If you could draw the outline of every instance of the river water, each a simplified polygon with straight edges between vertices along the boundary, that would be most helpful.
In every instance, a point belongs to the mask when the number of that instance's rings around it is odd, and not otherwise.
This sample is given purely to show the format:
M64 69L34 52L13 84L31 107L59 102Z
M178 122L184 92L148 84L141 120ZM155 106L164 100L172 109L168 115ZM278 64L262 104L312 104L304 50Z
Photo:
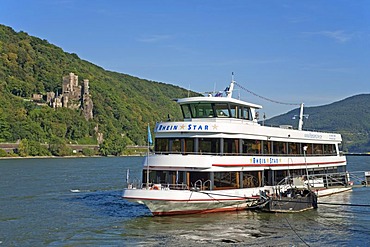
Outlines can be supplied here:
M149 211L144 206L131 203L120 198L126 178L126 170L130 168L131 178L140 177L142 157L119 157L117 158L77 158L45 159L22 159L0 160L0 246L178 246L328 246L370 246L370 207L338 206L320 204L318 209L295 214L277 214L246 211L230 213L161 217L152 217ZM350 192L344 193L325 198L320 198L319 202L333 202L338 203L370 205L370 188L357 188ZM370 157L348 157L348 170L353 171L370 171Z

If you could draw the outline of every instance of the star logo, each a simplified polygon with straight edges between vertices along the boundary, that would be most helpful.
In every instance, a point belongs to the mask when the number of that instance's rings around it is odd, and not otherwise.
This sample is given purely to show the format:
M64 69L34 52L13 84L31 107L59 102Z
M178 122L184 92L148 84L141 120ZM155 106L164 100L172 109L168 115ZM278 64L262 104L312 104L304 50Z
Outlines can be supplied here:
M215 124L211 127L213 127L213 130L217 130L218 126Z
M184 130L185 129L185 125L183 123L180 127L180 130Z

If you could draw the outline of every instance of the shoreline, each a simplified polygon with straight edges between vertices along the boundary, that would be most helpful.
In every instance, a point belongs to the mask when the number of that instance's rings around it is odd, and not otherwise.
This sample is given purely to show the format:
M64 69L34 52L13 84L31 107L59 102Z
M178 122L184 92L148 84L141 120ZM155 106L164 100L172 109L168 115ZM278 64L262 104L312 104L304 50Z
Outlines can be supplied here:
M0 157L0 160L15 159L48 159L46 158L54 159L73 158L103 158L122 157L144 157L144 155L127 155L113 156L115 155L103 156L98 155L90 156L86 156L80 155L78 156L29 156L23 157L19 156L11 157Z
M370 153L346 153L348 154L343 154L346 156L370 156Z

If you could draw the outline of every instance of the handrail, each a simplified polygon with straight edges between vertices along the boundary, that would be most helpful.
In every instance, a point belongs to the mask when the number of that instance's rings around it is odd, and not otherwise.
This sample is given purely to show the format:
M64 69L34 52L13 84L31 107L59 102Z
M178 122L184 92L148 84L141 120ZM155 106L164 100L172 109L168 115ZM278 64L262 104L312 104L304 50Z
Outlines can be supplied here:
M211 189L211 183L212 181L208 179L208 181L207 179L204 183L203 181L203 189L201 190L206 190L206 188L208 188L210 191ZM206 186L207 183L210 185L207 187Z
M305 181L313 186L315 186L315 182L322 178L322 182L319 183L326 187L341 186L348 186L350 181L348 180L351 178L357 180L356 182L362 183L364 180L364 178L354 174L356 172L350 172L346 171L348 172L327 173L313 174L309 174L308 176L305 174L300 176L305 177ZM286 176L276 184L278 186L289 185L293 184L292 183L293 176ZM356 181L351 180L352 183Z
M168 155L205 155L226 156L263 156L284 157L302 157L304 156L303 152L302 154L283 154L257 153L224 153L204 152L193 152L173 151L154 151L155 154ZM328 156L338 156L338 154L336 153L323 153L321 154L306 154L307 157Z
M151 183L142 183L141 188L142 189L149 189L154 187L154 185L158 185L158 187L162 190L189 190L189 188L186 184L180 183L182 184L163 184L157 183L159 184Z
M206 190L204 189L208 188L210 191L211 185L211 180L202 181L200 178L199 180L198 180L194 183L194 187L195 189ZM207 187L206 186L207 183L210 185ZM197 185L199 184L200 186L198 187Z
M202 189L202 180L198 179L200 180L197 180L194 184L194 188L196 189L200 188L198 189ZM199 182L200 186L198 188L197 185Z

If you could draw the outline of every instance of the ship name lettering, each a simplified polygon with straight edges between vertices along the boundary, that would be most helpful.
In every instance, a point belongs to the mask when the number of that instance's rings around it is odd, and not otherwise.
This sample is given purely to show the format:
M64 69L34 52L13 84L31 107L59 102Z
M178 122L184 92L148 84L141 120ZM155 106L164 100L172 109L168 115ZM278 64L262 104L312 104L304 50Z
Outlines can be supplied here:
M277 164L279 163L279 159L277 158L259 158L253 157L252 159L252 163L255 164Z
M177 125L164 125L160 124L157 128L157 131L174 131L181 130L181 128ZM207 131L209 130L209 126L208 125L204 125L188 124L187 126L187 130L192 131L190 130L197 131L202 131L206 130Z
M202 125L188 124L188 130L208 130L208 125Z
M313 133L307 133L309 134L304 134L304 137L312 139L322 139L322 135Z
M278 159L276 158L270 158L270 164L277 164L278 163Z
M178 125L166 125L168 126L163 125L159 125L158 127L158 131L163 131L174 130L178 130Z

